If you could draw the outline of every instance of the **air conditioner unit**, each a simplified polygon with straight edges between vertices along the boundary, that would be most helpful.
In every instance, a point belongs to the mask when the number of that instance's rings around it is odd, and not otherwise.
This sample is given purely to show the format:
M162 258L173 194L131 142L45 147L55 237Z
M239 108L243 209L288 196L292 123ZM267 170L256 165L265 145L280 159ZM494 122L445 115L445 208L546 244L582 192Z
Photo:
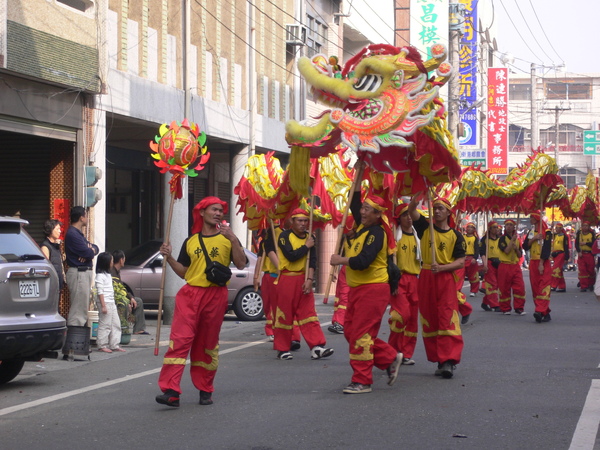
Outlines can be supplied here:
M307 34L307 29L304 25L300 24L286 24L286 44L294 46L301 46L306 44Z
M583 133L581 132L577 132L576 135L576 140L583 140Z
M524 135L524 139L529 140L530 140L532 136L531 137L531 132L525 132Z

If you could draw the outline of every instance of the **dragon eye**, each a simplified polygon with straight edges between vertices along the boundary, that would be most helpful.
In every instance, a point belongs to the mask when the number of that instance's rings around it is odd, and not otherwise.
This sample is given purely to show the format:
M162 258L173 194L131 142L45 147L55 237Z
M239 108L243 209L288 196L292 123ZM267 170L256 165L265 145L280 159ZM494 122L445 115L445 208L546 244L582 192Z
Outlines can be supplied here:
M371 74L361 77L358 82L353 85L354 89L361 91L366 91L375 92L381 85L383 81L383 77L379 75Z

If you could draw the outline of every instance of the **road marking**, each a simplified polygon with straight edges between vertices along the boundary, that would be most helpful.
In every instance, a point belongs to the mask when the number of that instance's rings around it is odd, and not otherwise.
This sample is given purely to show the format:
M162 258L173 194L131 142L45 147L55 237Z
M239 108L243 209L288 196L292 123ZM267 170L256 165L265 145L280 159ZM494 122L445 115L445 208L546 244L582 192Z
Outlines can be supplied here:
M569 450L582 449L590 449L594 448L596 438L600 424L600 379L593 379L582 412L577 425Z
M7 415L16 412L35 407L89 392L118 384L130 381L143 377L155 374L160 372L161 368L157 368L139 373L134 375L128 375L124 377L108 381L82 388L47 397L18 405L0 409L0 416ZM218 355L222 355L245 349L250 347L270 342L267 338L261 340L248 343L220 351ZM186 363L189 364L189 359Z

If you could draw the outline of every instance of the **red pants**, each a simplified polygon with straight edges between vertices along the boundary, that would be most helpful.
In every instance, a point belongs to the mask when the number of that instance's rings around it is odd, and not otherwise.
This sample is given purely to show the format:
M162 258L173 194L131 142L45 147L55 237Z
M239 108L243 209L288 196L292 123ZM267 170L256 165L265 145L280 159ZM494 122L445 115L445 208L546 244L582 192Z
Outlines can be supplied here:
M338 274L338 280L336 285L336 289L334 307L334 313L332 317L332 323L337 323L344 326L350 288L347 284L346 279L346 266L342 266Z
M455 275L456 285L458 304L458 310L461 316L466 316L471 314L473 310L472 306L467 302L465 294L462 291L465 275L465 269L461 268L454 271Z
M535 306L535 311L545 315L551 311L549 306L550 302L550 287L552 274L550 260L530 260L529 270L530 274L530 279ZM539 268L540 264L543 264L543 273L540 275Z
M416 344L418 332L418 275L403 273L399 282L398 296L391 296L391 305L390 316L388 321L390 328L390 336L387 342L398 352L402 352L405 358L412 358Z
M495 308L499 306L498 295L498 269L493 266L492 262L488 260L487 264L488 270L485 274L484 279L484 285L486 292L483 298L483 303L491 307L491 308Z
M262 278L261 285L261 296L263 300L263 309L265 314L266 320L265 328L264 328L266 336L273 336L272 322L273 323L272 319L273 315L272 306L272 300L276 293L276 285L273 285L277 278L273 276L269 273L264 273Z
M565 253L563 252L553 258L551 277L551 287L555 289L564 290L566 289L566 285L563 272L563 269L565 261Z
M458 314L458 306L456 286L457 282L457 274L450 272L432 273L430 269L422 269L419 278L419 307L421 318L423 339L428 360L432 362L443 363L451 360L455 365L460 362L464 344Z
M349 350L350 364L353 370L351 382L369 385L373 384L372 370L374 366L383 370L388 368L397 356L397 351L390 345L377 337L383 316L390 301L390 286L386 283L364 285L350 288L349 298L344 327L344 335L349 344Z
M517 263L512 264L508 263L501 263L498 269L498 285L500 294L499 305L502 312L511 312L511 293L514 298L513 303L514 309L524 309L525 301L525 290L521 266Z
M480 286L480 281L477 260L472 256L466 256L465 261L464 269L467 277L470 283L470 293L478 293Z
M304 282L304 273L298 274L281 274L276 290L276 308L273 315L274 349L280 351L289 351L293 337L294 322L297 322L301 333L309 347L322 346L327 343L319 322L315 307L314 293L302 294L302 286Z
M158 382L160 389L164 392L169 388L181 394L180 382L189 354L191 361L191 367L190 371L193 384L197 389L208 392L214 392L213 383L218 365L218 340L221 327L228 305L227 299L228 292L226 287L197 287L186 284L179 291L176 296L174 313L170 337L169 348L165 354Z
M596 279L595 264L594 257L591 253L581 253L581 255L578 259L577 264L578 264L580 288L583 289L588 289L592 287L595 283Z

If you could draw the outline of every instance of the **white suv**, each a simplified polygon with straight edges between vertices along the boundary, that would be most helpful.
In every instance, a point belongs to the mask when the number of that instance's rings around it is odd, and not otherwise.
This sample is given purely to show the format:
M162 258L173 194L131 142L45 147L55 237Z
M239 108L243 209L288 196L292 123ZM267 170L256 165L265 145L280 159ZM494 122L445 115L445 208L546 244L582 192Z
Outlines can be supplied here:
M66 335L66 321L58 312L59 292L57 275L52 265L44 256L39 247L23 228L29 222L16 218L0 216L0 384L7 383L18 375L26 361L37 361L44 357L58 357L57 350L61 349Z

